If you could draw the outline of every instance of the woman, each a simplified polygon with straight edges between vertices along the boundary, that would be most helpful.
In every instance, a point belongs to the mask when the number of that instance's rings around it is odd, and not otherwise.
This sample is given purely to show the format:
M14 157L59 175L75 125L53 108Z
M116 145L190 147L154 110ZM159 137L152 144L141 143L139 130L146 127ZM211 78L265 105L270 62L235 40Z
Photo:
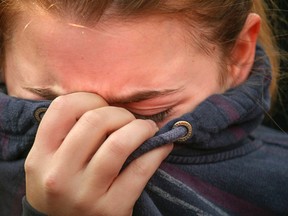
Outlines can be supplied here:
M23 196L24 215L175 215L286 214L288 189L285 183L287 176L287 136L259 126L265 113L270 108L269 85L273 76L271 92L275 91L275 79L277 75L277 60L271 55L273 48L261 1L126 1L58 1L39 0L35 1L5 1L2 5L1 23L3 47L3 92L1 96L2 128L1 143L2 147L1 170L1 210L4 215L20 215ZM24 161L26 156L25 168L26 188L24 181ZM261 19L262 14L262 31L260 31Z

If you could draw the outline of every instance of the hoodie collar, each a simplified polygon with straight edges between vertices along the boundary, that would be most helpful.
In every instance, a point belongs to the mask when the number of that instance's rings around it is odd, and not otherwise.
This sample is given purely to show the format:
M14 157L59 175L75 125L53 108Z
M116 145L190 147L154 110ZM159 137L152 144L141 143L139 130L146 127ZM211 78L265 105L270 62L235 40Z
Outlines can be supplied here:
M13 97L8 96L6 90L5 86L1 83L0 90L0 160L13 160L24 157L30 149L34 141L35 135L40 121L43 115L47 109L50 103L49 101L36 101L21 99Z
M265 112L269 111L270 102L269 87L271 79L271 67L268 59L265 53L261 47L257 46L255 60L251 74L247 81L235 88L229 90L223 94L216 94L211 96L202 102L195 110L169 122L158 132L156 136L146 141L139 149L134 152L134 158L152 149L168 143L173 142L190 147L200 149L212 149L219 148L235 144L246 137L261 123ZM11 160L20 157L24 157L30 149L34 141L35 136L41 117L50 104L50 101L35 101L16 98L8 96L2 84L0 94L0 159ZM177 126L177 122L184 122L191 126L191 132L187 138L179 143L179 139L187 134L187 127Z
M239 86L229 90L222 94L216 94L209 97L197 106L195 110L171 121L161 129L159 133L162 133L171 129L176 122L183 121L188 122L192 128L192 134L182 143L196 148L205 149L211 149L219 148L234 144L247 137L251 132L257 128L270 108L270 94L269 89L272 77L271 74L271 66L268 58L263 49L259 46L257 46L254 64L249 77L244 83Z
M250 75L244 83L221 94L215 94L210 96L196 107L193 111L173 120L169 122L163 127L159 131L155 136L149 139L138 148L128 159L127 164L136 158L153 149L172 142L176 144L176 148L168 158L171 161L179 161L179 159L173 159L173 155L190 155L198 154L197 151L209 151L211 152L228 151L225 157L226 158L240 154L245 154L259 147L259 143L255 142L249 145L240 145L261 123L265 114L270 108L270 95L269 88L271 81L271 66L268 58L261 46L257 45L255 59ZM241 149L235 149L240 146Z

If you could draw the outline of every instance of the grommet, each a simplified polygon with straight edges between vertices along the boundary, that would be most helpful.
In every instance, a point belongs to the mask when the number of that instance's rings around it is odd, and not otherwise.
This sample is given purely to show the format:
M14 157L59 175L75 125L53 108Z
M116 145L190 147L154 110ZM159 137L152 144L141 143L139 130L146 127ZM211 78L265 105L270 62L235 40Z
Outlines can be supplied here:
M179 142L184 142L188 140L192 135L192 126L189 122L185 121L180 121L176 122L173 126L173 128L177 127L182 126L186 127L187 131L186 135L176 140Z
M36 109L34 113L34 115L35 119L39 122L41 122L41 121L43 117L43 116L47 110L49 108L43 107L39 107L41 108Z

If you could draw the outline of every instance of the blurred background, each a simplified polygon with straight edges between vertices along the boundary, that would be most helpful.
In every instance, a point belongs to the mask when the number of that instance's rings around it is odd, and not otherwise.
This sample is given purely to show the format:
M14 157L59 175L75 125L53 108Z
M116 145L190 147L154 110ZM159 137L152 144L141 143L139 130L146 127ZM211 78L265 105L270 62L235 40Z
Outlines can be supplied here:
M281 57L280 70L278 97L269 116L267 115L264 122L265 125L272 127L278 130L282 130L288 132L288 0L266 0L269 7L268 13L270 17L268 18L271 20L274 31L275 36L278 44Z

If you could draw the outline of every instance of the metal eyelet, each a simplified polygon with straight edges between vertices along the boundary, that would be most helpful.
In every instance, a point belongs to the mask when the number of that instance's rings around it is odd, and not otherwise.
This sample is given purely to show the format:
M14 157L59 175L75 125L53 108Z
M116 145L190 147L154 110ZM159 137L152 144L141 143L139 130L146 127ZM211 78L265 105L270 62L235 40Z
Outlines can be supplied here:
M176 140L179 142L184 142L188 140L192 135L192 130L193 132L192 126L189 122L185 121L180 121L176 122L173 126L173 128L177 127L182 126L186 127L187 131L186 135Z
M39 107L41 108L36 109L34 113L34 115L35 119L39 122L41 122L41 121L43 117L43 116L47 110L49 108L43 107Z

